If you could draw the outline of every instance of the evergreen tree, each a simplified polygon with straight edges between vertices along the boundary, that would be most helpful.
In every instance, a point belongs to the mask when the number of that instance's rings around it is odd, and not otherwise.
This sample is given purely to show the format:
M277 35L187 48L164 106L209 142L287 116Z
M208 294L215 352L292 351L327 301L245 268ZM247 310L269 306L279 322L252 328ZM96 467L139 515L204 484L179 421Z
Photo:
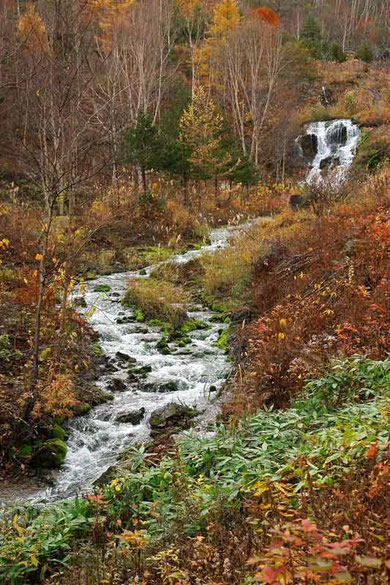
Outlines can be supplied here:
M301 36L304 44L310 52L313 57L318 59L322 58L323 50L323 43L320 26L317 21L311 13L306 18L303 28Z
M339 43L335 42L333 42L330 46L329 56L330 60L340 63L342 63L346 61L346 56L342 49L342 48Z
M152 117L140 109L136 120L132 128L125 134L124 141L124 157L127 162L136 166L140 171L144 193L147 193L147 184L146 173L150 170L160 170L162 163L162 138L156 126L154 125Z
M357 58L367 63L373 61L374 55L372 47L371 47L367 41L364 41L361 46L357 49L356 54Z

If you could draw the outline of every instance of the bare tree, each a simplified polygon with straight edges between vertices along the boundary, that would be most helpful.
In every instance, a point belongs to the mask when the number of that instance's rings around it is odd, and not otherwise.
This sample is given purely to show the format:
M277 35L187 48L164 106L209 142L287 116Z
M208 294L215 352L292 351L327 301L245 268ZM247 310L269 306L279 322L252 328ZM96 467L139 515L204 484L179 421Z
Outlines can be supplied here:
M285 66L283 49L280 35L277 29L262 22L256 18L248 18L233 29L227 37L226 42L220 45L218 57L222 65L222 80L225 96L225 100L232 113L235 131L240 140L243 152L252 158L256 165L259 161L261 136L280 74Z
M73 213L72 194L75 187L85 183L101 170L107 161L99 148L103 140L92 104L94 74L98 72L91 73L90 64L91 47L93 40L87 2L76 0L55 0L49 5L45 2L39 2L35 5L28 4L18 23L18 31L24 41L22 49L15 56L10 74L17 89L13 97L13 145L24 171L40 190L44 201L44 213L40 216L41 232L37 251L38 279L30 386L24 416L28 419L36 402L39 377L42 317L45 294L53 272L52 255L52 236L56 215L64 212L64 201L68 202L68 212ZM29 75L22 75L22 71L29 71Z
M117 178L117 168L119 145L124 132L135 120L140 110L152 116L154 121L158 119L163 98L171 72L169 59L174 43L174 35L172 30L173 8L171 0L141 0L135 4L130 3L108 14L101 14L99 23L100 31L97 37L97 50L102 68L102 76L96 79L94 104L95 114L106 135L112 157L112 175L114 182Z

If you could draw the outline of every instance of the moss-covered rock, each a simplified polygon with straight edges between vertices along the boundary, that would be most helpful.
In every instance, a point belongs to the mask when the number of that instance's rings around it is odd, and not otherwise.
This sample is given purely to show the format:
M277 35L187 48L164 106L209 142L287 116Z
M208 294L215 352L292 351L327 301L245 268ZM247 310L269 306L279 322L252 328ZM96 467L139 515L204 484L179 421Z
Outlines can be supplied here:
M105 284L99 284L94 287L94 292L106 293L111 291L111 287L109 285Z
M189 427L193 418L199 414L197 410L181 404L174 403L170 403L153 412L150 418L149 422L152 432L151 431L152 437L162 433L167 433L178 432L178 431Z
M216 343L216 346L220 349L226 353L229 353L230 349L229 340L230 334L230 330L228 329L222 329L224 330L220 330L218 339Z
M49 469L55 469L60 467L65 460L68 449L64 441L58 438L54 438L46 441L43 444L37 451L34 456L32 462L34 467Z
M51 438L56 439L60 439L61 441L65 441L65 432L63 428L58 424L55 424L52 429L50 434Z
M84 415L88 413L91 409L91 405L88 403L82 403L79 408L78 410L78 414L80 415Z

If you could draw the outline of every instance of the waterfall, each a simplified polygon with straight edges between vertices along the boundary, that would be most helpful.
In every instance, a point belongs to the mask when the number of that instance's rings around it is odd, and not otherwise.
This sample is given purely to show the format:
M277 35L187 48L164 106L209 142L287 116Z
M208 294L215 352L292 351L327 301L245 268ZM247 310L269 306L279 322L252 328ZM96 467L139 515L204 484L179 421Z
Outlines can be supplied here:
M324 181L325 173L322 171L327 171L326 176L333 183L340 183L346 176L352 164L361 134L359 127L349 119L338 119L338 120L315 122L307 125L305 134L301 139L307 150L311 150L311 156L314 156L305 179L306 183L311 184L319 183Z

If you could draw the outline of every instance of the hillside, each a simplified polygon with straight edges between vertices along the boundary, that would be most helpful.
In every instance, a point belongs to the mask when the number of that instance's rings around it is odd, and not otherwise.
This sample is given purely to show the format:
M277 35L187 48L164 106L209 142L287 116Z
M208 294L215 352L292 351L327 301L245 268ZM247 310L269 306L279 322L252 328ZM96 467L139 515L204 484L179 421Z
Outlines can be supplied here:
M389 2L385 0L266 1L248 0L67 0L5 1L0 10L0 360L0 582L6 585L220 585L344 583L382 585L390 579L390 358L390 117Z

